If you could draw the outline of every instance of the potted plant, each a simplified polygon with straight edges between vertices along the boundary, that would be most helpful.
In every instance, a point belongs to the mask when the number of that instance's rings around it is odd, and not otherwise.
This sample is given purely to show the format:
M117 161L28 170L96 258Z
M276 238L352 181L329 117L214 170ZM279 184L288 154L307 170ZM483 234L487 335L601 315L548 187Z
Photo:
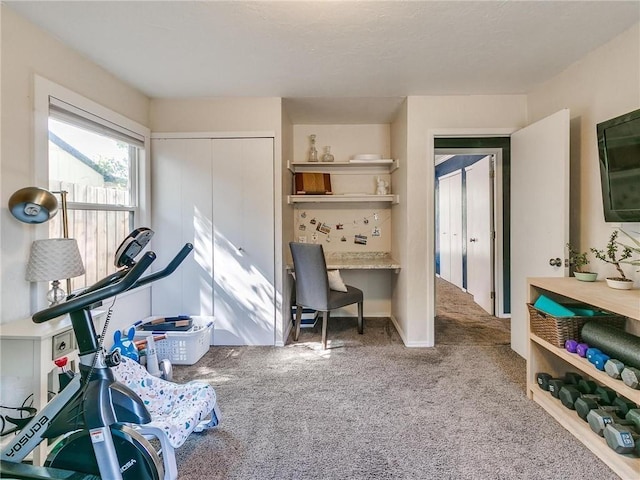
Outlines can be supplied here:
M627 263L626 261L631 257L633 252L630 247L621 244L617 242L618 232L616 229L612 234L605 250L601 250L593 248L589 249L593 252L597 259L615 266L618 273L618 277L607 277L606 280L608 285L612 288L628 290L632 288L634 282L630 279L627 279L625 274L621 267L620 263ZM618 256L619 247L623 248L622 253Z
M635 245L626 245L620 242L617 243L622 246L627 248L639 256L638 259L625 260L621 263L625 263L636 266L640 266L640 245L640 241L634 238L628 233L621 229L619 230L632 241ZM637 271L640 272L640 270Z
M597 273L589 271L586 268L590 262L587 256L587 252L580 252L568 243L567 245L569 257L569 264L574 267L574 277L581 281L595 281L597 278Z

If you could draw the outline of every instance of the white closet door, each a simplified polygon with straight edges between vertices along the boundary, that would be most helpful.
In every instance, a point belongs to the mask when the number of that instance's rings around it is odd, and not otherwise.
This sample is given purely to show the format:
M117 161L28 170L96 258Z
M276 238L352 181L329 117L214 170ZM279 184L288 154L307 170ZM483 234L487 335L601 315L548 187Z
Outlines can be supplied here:
M439 179L439 207L438 211L439 217L439 270L441 278L447 281L451 280L451 260L450 237L449 225L450 221L450 177L444 177Z
M462 254L463 250L462 245L463 236L462 228L463 224L462 219L462 178L461 171L450 177L450 241L451 263L451 273L450 282L462 289L463 287L463 281Z
M213 315L213 290L211 182L211 141L207 139L153 139L152 144L153 167L152 172L152 223L155 234L152 240L153 250L158 254L153 266L154 270L162 269L187 242L194 244L194 251L171 276L152 284L152 313L159 315Z
M273 345L275 341L274 226L273 139L214 139L213 144L213 193L214 279L214 314L216 319L214 337L216 345Z

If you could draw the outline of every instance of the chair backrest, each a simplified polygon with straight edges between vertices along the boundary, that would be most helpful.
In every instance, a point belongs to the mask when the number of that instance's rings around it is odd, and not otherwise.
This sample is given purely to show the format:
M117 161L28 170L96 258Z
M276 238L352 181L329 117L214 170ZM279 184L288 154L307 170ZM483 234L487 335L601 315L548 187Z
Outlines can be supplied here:
M305 307L312 308L316 310L327 310L329 301L329 285L325 259L323 251L322 245L318 244L313 244L290 242L290 247L293 259L295 273L296 297L296 303Z

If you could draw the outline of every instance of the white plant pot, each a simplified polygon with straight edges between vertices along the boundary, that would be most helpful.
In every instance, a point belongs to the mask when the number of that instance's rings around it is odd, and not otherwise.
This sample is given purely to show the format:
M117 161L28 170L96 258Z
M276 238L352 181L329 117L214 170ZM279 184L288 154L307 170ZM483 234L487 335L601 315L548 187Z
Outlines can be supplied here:
M633 288L633 281L630 280L626 281L619 280L608 278L607 277L606 281L609 287L611 288L623 290L629 290Z
M592 282L596 280L597 278L597 273L595 272L574 272L574 275L576 279L581 281Z

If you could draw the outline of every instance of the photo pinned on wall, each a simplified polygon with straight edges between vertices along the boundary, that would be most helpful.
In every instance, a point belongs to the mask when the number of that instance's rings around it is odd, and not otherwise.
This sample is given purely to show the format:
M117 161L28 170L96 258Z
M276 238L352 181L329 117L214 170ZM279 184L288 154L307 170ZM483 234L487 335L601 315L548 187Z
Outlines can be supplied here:
M340 240L342 242L346 242L347 240L348 239L344 236L342 236Z
M329 235L327 235L325 239L326 242L329 243L331 242L331 236Z
M367 236L359 234L356 234L354 238L354 242L355 244L366 245L367 243Z
M376 222L379 218L379 216L377 212L374 212L373 215L374 220L376 220Z
M363 220L363 222L366 226L369 222L369 220L366 216Z
M315 229L321 233L327 234L328 235L330 233L331 229L328 225L322 222L320 222Z
M306 231L306 225L304 224L300 224L298 228L301 231Z
M341 223L337 224L336 225L336 229L338 230L342 230L344 229L344 225Z
M299 236L298 237L298 242L301 243L307 243L307 236L303 235Z
M372 231L372 237L379 237L381 236L381 232L378 226L375 226Z
M310 220L310 224L315 225L317 222L315 218L313 218Z
M318 238L318 234L315 232L313 232L312 237L312 241L314 244L317 243Z
M300 218L305 219L307 216L306 212L305 211L301 212L300 217Z

